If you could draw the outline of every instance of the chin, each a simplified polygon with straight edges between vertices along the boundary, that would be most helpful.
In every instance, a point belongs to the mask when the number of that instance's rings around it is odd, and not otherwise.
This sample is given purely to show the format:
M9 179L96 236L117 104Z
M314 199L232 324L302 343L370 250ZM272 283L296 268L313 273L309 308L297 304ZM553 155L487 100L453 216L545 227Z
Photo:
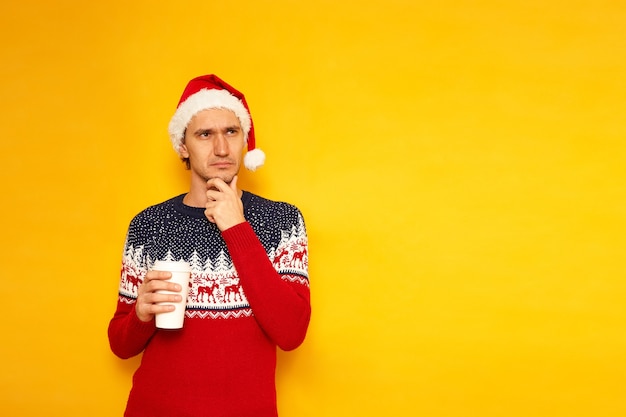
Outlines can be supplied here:
M230 184L232 181L234 177L234 175L223 175L218 177L223 180L225 183Z
M229 184L231 183L235 175L237 175L237 172L219 172L215 173L209 173L205 179L206 180L208 180L214 178L218 178Z

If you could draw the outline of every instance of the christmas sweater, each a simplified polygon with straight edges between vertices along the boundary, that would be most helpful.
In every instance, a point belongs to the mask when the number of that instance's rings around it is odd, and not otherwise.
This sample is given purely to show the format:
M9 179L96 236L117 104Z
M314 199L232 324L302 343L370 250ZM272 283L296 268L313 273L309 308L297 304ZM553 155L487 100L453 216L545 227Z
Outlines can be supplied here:
M111 350L122 359L143 353L140 365L135 373L125 412L125 417L210 417L277 417L275 381L276 345L286 351L298 347L304 339L310 318L310 297L308 275L308 243L303 217L297 208L286 203L274 202L244 191L242 197L246 221L222 232L204 216L204 209L183 205L184 194L142 211L130 223L124 247L117 309L109 325L108 333ZM179 330L157 330L154 320L142 323L134 313L138 287L156 260L181 260L189 262L192 269L183 328Z

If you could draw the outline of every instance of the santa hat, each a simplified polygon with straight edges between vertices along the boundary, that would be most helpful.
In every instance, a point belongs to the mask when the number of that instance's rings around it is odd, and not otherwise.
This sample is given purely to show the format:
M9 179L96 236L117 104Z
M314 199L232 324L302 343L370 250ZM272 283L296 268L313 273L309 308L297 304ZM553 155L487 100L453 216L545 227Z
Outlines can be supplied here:
M254 128L247 103L243 94L213 74L198 77L191 80L187 85L180 99L176 110L169 124L168 131L175 151L180 155L180 150L186 129L193 116L203 110L215 108L227 109L233 111L239 120L243 131L248 150L244 157L244 166L249 170L253 171L262 166L265 160L265 155L261 149L256 150Z

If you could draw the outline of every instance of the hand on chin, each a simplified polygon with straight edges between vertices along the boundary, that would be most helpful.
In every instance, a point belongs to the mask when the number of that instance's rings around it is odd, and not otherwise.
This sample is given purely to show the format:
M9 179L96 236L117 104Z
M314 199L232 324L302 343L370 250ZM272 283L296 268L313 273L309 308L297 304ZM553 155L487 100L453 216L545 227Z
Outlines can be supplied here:
M223 171L224 172L217 171L219 172L211 173L206 177L204 178L205 182L211 180L209 179L218 178L222 180L227 184L231 183L236 173L234 173Z

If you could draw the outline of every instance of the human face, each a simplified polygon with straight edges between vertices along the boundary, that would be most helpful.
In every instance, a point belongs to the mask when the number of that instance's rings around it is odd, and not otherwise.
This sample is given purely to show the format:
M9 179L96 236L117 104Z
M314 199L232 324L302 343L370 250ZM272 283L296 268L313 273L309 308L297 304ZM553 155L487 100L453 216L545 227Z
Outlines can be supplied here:
M204 110L192 117L186 130L184 140L180 150L181 156L189 159L189 163L193 181L200 181L205 182L212 178L219 178L229 184L240 168L244 143L244 134L237 116L230 110L217 108Z

